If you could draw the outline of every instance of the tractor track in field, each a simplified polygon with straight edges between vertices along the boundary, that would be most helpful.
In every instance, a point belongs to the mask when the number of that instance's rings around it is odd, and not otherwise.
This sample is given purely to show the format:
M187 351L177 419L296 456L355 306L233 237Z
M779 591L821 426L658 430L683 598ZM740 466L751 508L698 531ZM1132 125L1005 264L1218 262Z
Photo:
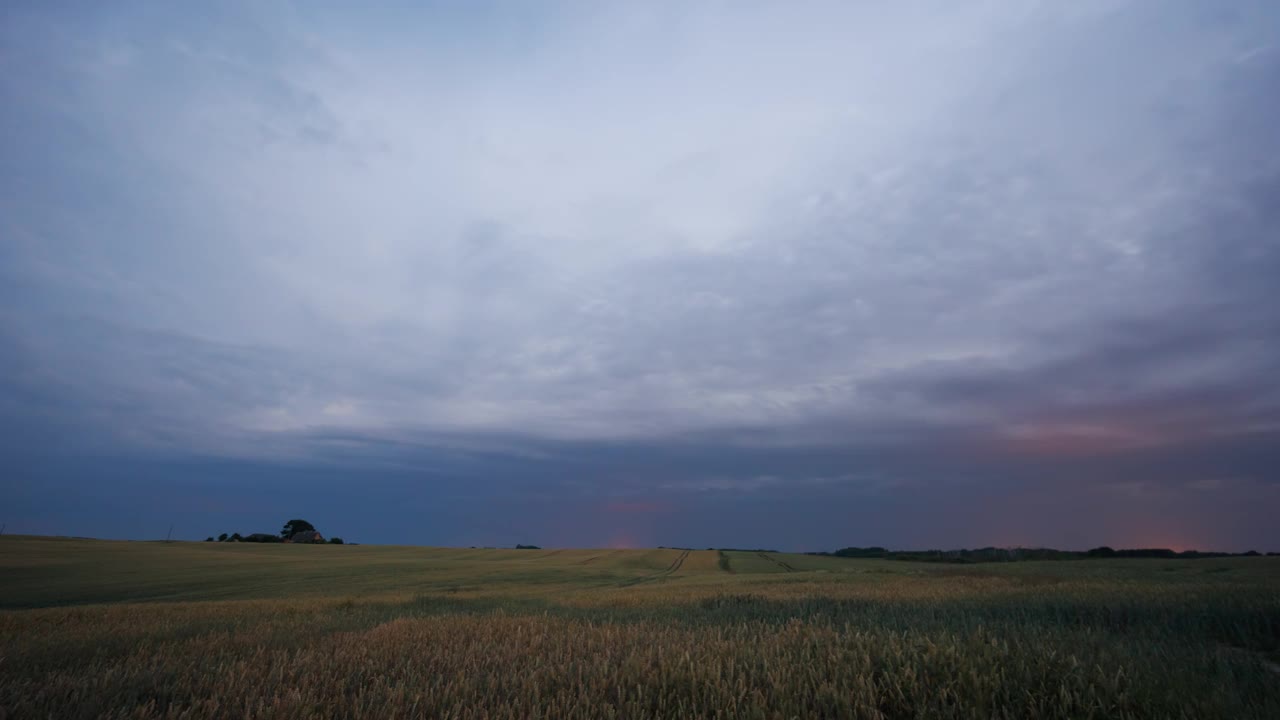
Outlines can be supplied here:
M763 552L760 552L756 554L762 558L769 561L782 568L786 572L796 572L796 569L792 566L784 561L778 559Z
M614 550L607 553L590 557L583 560L578 563L580 565L586 565L591 563L596 560L618 554L622 550Z
M691 550L683 550L666 569L652 575L644 576L620 583L620 586L630 586L657 580L671 576L681 568L684 562L690 554Z
M691 552L690 550L684 550L676 559L669 568L665 571L665 575L673 574L681 568L685 560L687 559Z

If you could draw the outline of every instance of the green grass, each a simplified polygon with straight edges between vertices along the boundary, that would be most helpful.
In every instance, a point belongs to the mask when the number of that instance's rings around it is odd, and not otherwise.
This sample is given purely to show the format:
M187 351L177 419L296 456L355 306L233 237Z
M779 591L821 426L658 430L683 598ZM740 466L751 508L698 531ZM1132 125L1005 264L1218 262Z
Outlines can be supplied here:
M411 547L142 543L2 537L0 548L0 713L12 718L599 717L1131 717L1280 718L1280 623L1280 559L1104 560L954 566L767 553L661 550L479 550Z

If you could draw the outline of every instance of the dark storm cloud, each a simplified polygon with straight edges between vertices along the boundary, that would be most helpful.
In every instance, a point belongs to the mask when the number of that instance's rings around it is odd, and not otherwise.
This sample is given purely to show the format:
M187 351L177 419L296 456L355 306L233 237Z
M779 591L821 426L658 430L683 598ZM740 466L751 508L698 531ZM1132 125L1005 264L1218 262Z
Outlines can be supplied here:
M127 520L95 521L85 505L135 507L139 522L205 514L223 524L292 502L346 521L376 540L473 543L514 542L790 545L1052 543L1276 544L1262 508L1278 502L1280 315L1273 308L1280 263L1280 48L1269 3L1092 3L1061 5L758 8L617 8L452 14L393 8L356 17L316 6L226 6L199 16L138 7L61 12L35 5L7 7L0 32L4 63L23 69L1 78L0 401L6 504L18 526L47 531L134 535Z

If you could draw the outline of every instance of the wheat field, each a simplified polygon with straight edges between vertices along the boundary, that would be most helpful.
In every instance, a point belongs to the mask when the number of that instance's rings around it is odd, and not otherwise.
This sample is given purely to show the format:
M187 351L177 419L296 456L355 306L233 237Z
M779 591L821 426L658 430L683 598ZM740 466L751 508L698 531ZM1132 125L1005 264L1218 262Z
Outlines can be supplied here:
M0 536L0 714L7 718L909 718L1280 718L1280 558L1034 562L959 566L767 553L672 550L498 550L391 547L117 542Z

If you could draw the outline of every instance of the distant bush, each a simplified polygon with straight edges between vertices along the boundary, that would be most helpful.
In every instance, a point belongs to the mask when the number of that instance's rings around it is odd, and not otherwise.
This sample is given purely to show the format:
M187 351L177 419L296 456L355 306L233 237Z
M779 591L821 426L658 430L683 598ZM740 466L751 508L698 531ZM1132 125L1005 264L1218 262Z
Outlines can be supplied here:
M267 533L253 533L243 538L243 542L260 543L279 543L283 542L283 539L276 535Z
M517 544L514 549L542 549L538 546L534 545L529 545Z
M341 545L345 543L341 537L331 537L328 542L331 544Z

